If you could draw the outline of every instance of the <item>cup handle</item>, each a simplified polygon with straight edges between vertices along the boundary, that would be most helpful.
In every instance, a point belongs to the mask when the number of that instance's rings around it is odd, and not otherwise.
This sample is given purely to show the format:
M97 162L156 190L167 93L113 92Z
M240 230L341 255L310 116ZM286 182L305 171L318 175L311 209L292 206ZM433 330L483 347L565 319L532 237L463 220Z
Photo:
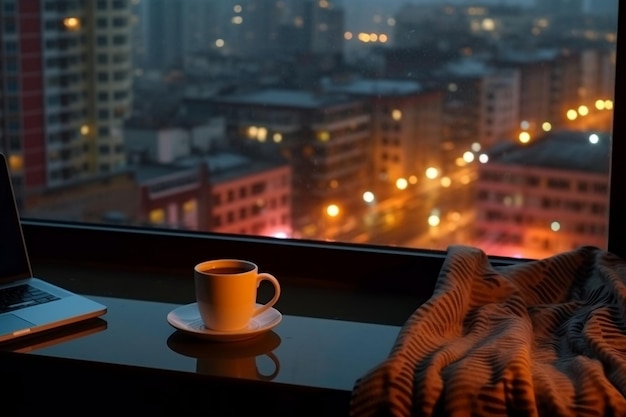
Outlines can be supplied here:
M273 284L274 288L274 295L270 301L263 305L255 309L253 316L256 316L267 310L273 306L278 300L280 296L281 290L280 285L277 279L272 275L268 273L260 273L257 277L257 289L261 282L265 280Z
M273 352L269 352L264 355L267 356L273 362L274 366L274 371L270 374L267 375L263 374L257 369L257 378L268 381L272 380L279 374L280 370L280 363L278 359L274 354Z

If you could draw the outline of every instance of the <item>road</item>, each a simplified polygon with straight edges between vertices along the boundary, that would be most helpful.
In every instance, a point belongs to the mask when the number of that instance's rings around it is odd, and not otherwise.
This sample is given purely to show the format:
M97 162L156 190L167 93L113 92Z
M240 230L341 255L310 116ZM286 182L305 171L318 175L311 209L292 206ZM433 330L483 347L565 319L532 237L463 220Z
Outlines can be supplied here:
M329 240L359 243L369 243L379 245L444 249L451 243L466 243L471 234L469 229L474 215L474 195L473 186L477 175L475 166L459 170L450 176L451 184L444 188L439 180L426 180L411 190L375 204L358 217L353 216L347 221L328 230L326 234ZM441 222L437 227L429 226L428 217L437 213Z

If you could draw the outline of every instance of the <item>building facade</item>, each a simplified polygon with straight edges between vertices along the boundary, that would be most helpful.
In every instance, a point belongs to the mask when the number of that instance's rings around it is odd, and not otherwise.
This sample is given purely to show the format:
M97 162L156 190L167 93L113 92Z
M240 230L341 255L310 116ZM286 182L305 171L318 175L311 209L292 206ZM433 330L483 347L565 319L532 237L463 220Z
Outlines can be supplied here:
M0 150L8 156L19 202L28 194L37 193L48 187L63 186L98 175L116 172L124 166L125 158L121 126L130 111L131 59L129 2L125 0L102 0L87 2L41 0L25 1L8 0L2 2L0 34L0 71L2 94L2 111L0 115Z
M381 197L395 189L396 182L403 179L415 181L423 176L428 167L442 167L441 155L443 124L443 93L439 89L433 90L427 89L415 81L400 80L362 79L332 80L324 85L328 91L344 93L368 102L371 116L372 148L371 165L375 188L381 191Z
M208 157L207 161L209 170L211 202L210 219L210 230L215 232L285 238L293 236L292 223L291 169L286 162L266 162L227 152L218 152Z
M332 203L349 211L361 202L361 194L370 187L372 179L371 170L371 134L370 125L371 117L366 101L341 94L309 92L298 90L277 90L269 89L255 92L216 98L214 103L225 118L228 139L232 145L252 155L263 155L288 160L293 174L292 186L294 223L300 226L324 216L325 209Z
M497 68L473 59L462 59L448 64L442 74L442 88L445 92L444 105L444 133L443 138L448 155L445 163L454 163L455 159L478 144L481 149L487 149L505 138L512 138L519 129L520 93L520 77L518 69Z
M555 253L571 250L582 245L606 246L608 213L608 176L610 148L610 136L605 133L563 131L547 135L526 146L511 144L492 150L488 164L481 165L477 182L476 217L473 243L486 250L496 252L500 255L540 259Z

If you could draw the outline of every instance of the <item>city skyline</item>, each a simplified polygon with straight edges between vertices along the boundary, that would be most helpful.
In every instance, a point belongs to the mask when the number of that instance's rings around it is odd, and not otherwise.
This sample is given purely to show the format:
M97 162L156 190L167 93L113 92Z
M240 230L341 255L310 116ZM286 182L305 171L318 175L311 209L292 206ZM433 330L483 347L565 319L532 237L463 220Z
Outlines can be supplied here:
M6 90L13 101L3 120L3 137L14 141L1 147L10 157L23 211L32 217L121 223L256 235L349 241L387 245L443 245L459 238L472 243L485 214L476 210L476 189L481 180L480 164L487 163L492 150L506 143L534 143L554 130L609 131L612 99L614 33L598 19L584 33L570 32L567 22L543 20L556 10L534 15L509 14L506 9L482 10L462 9L452 16L432 9L428 15L387 10L398 19L393 34L403 41L372 44L374 31L351 41L346 35L348 14L311 2L299 11L292 25L280 19L280 9L255 12L253 0L244 8L225 12L229 34L224 49L216 42L205 52L175 47L185 40L214 36L206 32L185 31L180 24L191 11L177 3L151 2L132 28L130 2L100 2L103 8L88 16L83 9L46 10L30 16L51 29L41 35L40 55L49 57L39 74L46 105L24 107L37 110L43 129L37 139L20 133L13 121L33 116L22 110L20 94ZM8 86L28 87L31 74L14 77L13 63L31 46L26 35L16 37L19 47L3 50ZM518 220L528 225L528 236L516 236L530 249L536 222L543 232L551 227L546 213ZM559 236L590 233L602 229L582 226L564 210ZM172 36L150 45L161 18L179 14L182 20L160 35ZM75 47L92 25L97 27L95 51ZM347 41L357 42L368 54L348 58L340 46ZM513 189L493 194L502 208L520 198ZM48 56L47 48L55 44L52 33L70 41ZM130 53L145 48L147 61L131 64ZM80 84L76 74L82 64L90 77ZM249 170L251 160L262 163L258 171ZM436 42L435 34L445 32L446 42ZM32 177L43 174L48 180L32 183ZM3 36L9 46L14 38L8 32ZM514 28L533 35L520 38ZM60 137L53 125L68 131ZM570 49L556 49L565 42Z

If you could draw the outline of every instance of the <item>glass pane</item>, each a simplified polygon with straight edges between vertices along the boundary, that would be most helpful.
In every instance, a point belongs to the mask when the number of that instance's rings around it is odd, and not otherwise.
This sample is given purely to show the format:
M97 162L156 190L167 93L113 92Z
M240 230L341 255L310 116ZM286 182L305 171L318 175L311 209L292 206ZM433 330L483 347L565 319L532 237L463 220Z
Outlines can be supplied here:
M324 0L100 0L96 1L42 0L25 2L4 1L0 11L1 151L7 155L23 217L274 237L434 249L460 244L479 246L492 255L539 258L587 244L607 248L609 171L617 34L617 0L486 1Z

